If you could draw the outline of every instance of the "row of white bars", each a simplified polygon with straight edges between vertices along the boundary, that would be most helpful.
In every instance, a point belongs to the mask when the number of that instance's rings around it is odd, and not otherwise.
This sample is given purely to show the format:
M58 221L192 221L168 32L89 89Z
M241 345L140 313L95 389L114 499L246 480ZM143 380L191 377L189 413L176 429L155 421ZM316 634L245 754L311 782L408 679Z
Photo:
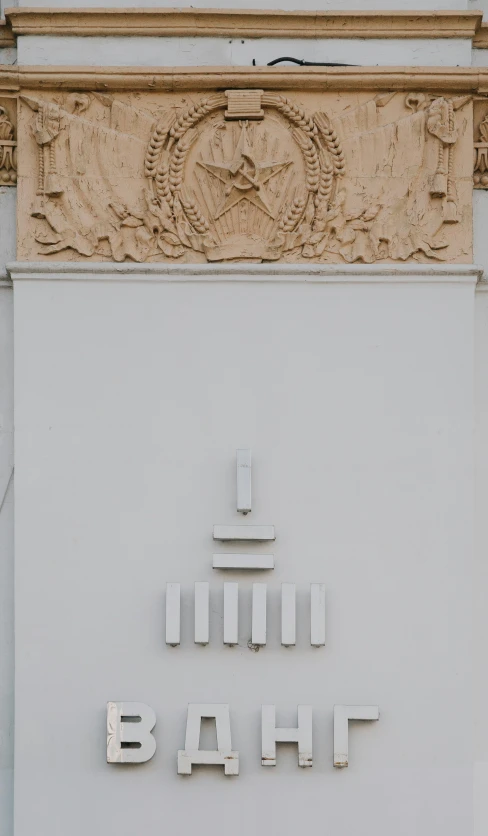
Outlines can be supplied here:
M267 640L267 583L252 583L252 614L251 645L264 646ZM310 584L310 645L317 647L325 645L325 584L314 583ZM288 647L296 644L296 585L292 583L281 583L281 644ZM210 591L208 582L194 582L194 607L195 643L205 645L209 643L209 605ZM179 583L168 583L166 589L166 644L176 646L180 644L181 630L181 589ZM223 586L224 590L224 630L223 643L227 645L238 645L238 609L239 587L238 582L225 582Z

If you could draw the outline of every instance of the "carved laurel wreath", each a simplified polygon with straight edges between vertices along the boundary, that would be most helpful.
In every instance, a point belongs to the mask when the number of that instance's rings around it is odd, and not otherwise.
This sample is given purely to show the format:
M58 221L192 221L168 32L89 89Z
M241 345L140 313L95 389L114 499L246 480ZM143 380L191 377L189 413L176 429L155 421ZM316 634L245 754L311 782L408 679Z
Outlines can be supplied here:
M145 160L145 175L150 183L153 204L158 207L157 213L165 219L165 231L160 237L159 244L167 256L176 257L182 255L187 247L202 252L206 244L212 243L211 227L195 196L183 183L184 168L187 155L197 136L196 125L209 114L226 106L227 102L225 93L206 97L183 110L178 116L172 112L165 112L154 127L147 148ZM310 117L287 97L272 93L263 93L262 105L276 109L293 125L292 136L302 152L306 174L305 183L296 187L292 200L283 209L277 223L276 242L282 251L306 246L313 234L323 230L337 190L335 179L345 174L345 161L340 142L328 116L319 112ZM301 249L304 255L314 254Z

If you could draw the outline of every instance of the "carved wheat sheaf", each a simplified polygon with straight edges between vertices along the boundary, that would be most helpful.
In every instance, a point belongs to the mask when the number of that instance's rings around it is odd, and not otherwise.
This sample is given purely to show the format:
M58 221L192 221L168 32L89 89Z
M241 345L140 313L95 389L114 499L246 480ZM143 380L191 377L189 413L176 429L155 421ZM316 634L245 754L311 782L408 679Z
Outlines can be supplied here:
M308 192L304 185L300 185L296 187L294 196L291 204L279 222L280 229L284 232L291 232L295 227L303 214L306 205L308 200Z
M343 176L345 172L345 160L341 145L336 132L333 128L328 117L325 113L317 113L314 118L316 126L325 143L333 161L334 170L338 176Z
M197 232L201 234L209 233L209 225L207 220L201 211L195 198L186 188L182 188L179 193L179 197L183 208L190 222Z
M334 181L334 167L327 155L321 152L321 166L319 183L315 200L316 212L316 217L321 220L325 217L331 198Z
M170 133L171 138L176 141L189 129L196 125L202 118L216 109L225 107L227 101L224 94L218 94L203 99L196 105L192 105L184 110L177 119L175 123L171 128Z
M156 125L149 141L145 161L145 173L147 177L154 177L156 173L158 164L162 149L175 118L174 113L166 113L163 117Z
M302 109L296 105L288 98L284 96L275 94L263 94L263 105L267 105L274 108L284 115L290 122L312 136L316 136L317 130L312 117L308 117Z
M197 131L190 127L181 137L178 141L174 149L169 169L169 187L172 194L180 188L183 178L183 170L187 154L192 144L197 139Z

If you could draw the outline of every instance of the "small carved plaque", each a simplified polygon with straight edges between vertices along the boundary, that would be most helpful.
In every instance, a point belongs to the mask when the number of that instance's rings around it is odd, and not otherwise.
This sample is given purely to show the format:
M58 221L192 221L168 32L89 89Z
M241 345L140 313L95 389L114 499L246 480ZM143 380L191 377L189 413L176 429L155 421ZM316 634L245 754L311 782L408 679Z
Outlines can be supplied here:
M264 118L264 111L261 106L261 99L263 92L262 90L226 90L227 102L227 109L225 113L226 120L260 120Z
M473 106L470 97L429 95L424 93L350 94L304 92L299 100L275 92L251 89L217 92L185 100L175 93L121 93L116 96L96 93L47 93L21 95L23 173L20 200L19 259L203 262L208 261L357 262L434 261L467 262L471 260L471 202L472 180L469 140Z

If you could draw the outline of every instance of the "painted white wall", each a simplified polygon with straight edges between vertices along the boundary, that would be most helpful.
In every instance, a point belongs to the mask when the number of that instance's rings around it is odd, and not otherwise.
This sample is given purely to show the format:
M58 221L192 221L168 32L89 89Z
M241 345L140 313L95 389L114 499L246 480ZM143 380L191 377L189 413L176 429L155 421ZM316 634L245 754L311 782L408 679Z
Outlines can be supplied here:
M13 828L14 705L14 553L13 530L13 469L14 461L13 426L13 294L11 284L7 277L5 266L16 254L16 188L0 187L0 836L12 836Z
M484 836L488 829L488 719L486 715L486 705L488 698L488 673L485 658L484 644L488 629L488 614L486 604L488 584L488 566L486 557L488 537L488 524L486 510L488 499L488 386L486 370L486 359L488 355L488 293L483 286L476 295L475 344L475 405L476 413L475 436L475 552L474 617L474 649L475 671L474 706L475 752L474 774L475 836ZM488 273L488 243L486 233L486 226L488 222L488 193L481 190L475 190L473 196L474 258Z
M14 554L13 531L13 329L12 288L0 279L0 836L10 836L13 832L13 778L14 756Z
M479 10L483 11L485 18L488 14L488 0L468 0L468 8L471 10Z
M473 741L469 720L472 703L473 340L474 286L461 267L459 284L449 270L411 267L349 270L324 268L326 282L272 278L258 265L236 281L237 265L220 268L221 274L185 281L180 271L157 280L162 267L118 269L116 276L68 274L79 281L56 281L52 264L39 281L15 281L16 533L16 717L16 836L44 833L80 836L92 827L125 835L164 828L179 836L197 827L203 836L229 824L238 836L264 830L274 836L325 826L339 836L365 832L455 836L472 833ZM267 582L272 586L269 645L258 653L248 650L249 616L243 606L239 647L221 647L221 574L211 570L212 524L242 522L235 510L235 448L246 445L254 451L254 507L250 521L276 525L276 568ZM176 775L176 750L183 745L187 702L230 702L235 747L241 752L241 777L226 780L217 768L202 768L186 779ZM105 764L104 727L106 700L142 700L156 709L158 750L153 761L136 769ZM310 649L302 620L295 650L279 647L277 594L281 581L297 581L303 597L310 581L324 581L327 589L327 647ZM260 703L278 703L281 723L291 725L298 701L315 706L315 766L299 771L293 746L280 750L276 770L260 767ZM331 708L335 702L379 703L380 722L352 729L351 766L343 773L332 768ZM212 582L211 644L203 649L192 644L191 588L195 579ZM164 590L167 580L183 583L183 644L175 649L164 646ZM248 604L251 578L238 575Z
M484 67L488 66L488 49L472 49L472 66L479 67Z
M10 187L0 186L0 281L6 277L6 264L14 259L16 254L16 213L17 191L16 187Z
M12 65L16 63L17 57L17 50L13 48L0 48L0 64Z
M467 39L411 39L399 40L377 39L362 40L354 39L240 39L196 37L167 38L149 37L88 37L20 36L18 40L18 64L29 65L147 66L186 66L251 65L254 58L258 65L264 65L276 58L287 55L313 61L329 61L364 65L469 66L471 62L471 41Z
M304 0L303 4L295 0L265 0L264 4L257 3L257 0L224 0L217 7L222 8L263 8L293 10L299 8L304 9L337 10L355 10L359 7L363 10L382 10L387 9L410 10L465 10L472 7L471 0ZM119 7L174 7L174 0L142 0L138 2L131 0L121 0L115 4ZM208 0L186 0L178 5L183 8L189 6L208 8ZM77 7L98 7L106 5L106 0L82 0ZM46 0L24 0L17 2L19 6L41 7L46 5ZM52 7L67 7L71 5L67 0L52 3Z
M488 618L486 602L488 583L488 569L486 555L486 546L488 539L487 507L488 497L488 442L487 438L488 416L488 389L486 369L486 358L488 354L488 291L476 293L476 362L475 367L476 393L475 472L476 476L475 559L474 608L475 629L474 636L475 680L474 701L475 758L474 767L475 836L484 836L488 828L488 721L486 715L486 702L488 698L488 677L484 647L488 628ZM488 195L483 195L486 201Z

